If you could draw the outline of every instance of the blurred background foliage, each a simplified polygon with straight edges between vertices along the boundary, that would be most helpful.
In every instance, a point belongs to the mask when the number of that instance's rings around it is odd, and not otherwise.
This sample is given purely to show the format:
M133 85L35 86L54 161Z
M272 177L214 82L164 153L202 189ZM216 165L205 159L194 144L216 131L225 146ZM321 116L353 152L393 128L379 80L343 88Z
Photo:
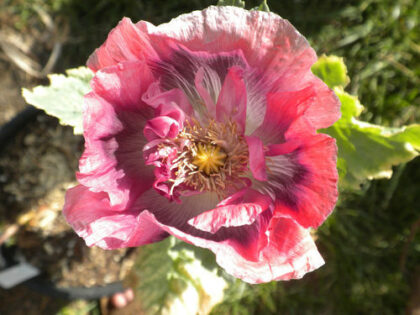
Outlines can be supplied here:
M420 158L396 168L392 179L376 181L363 185L359 191L342 193L336 210L316 233L317 243L326 261L325 266L299 280L251 286L237 281L227 293L227 300L214 310L215 314L402 314L419 302L420 262L419 211L420 197ZM267 2L271 10L289 20L311 43L318 54L333 54L344 57L352 81L346 90L358 96L361 102L366 108L362 115L362 119L378 124L393 126L419 122L420 112L420 1L412 0L272 0ZM89 54L105 40L107 34L124 15L134 20L147 20L155 24L163 23L180 14L204 8L217 2L209 0L156 0L152 1L128 0L3 0L0 5L0 25L9 25L21 33L30 32L45 27L36 8L41 8L52 17L56 32L64 44L60 59L53 72L61 72L68 68L84 64ZM247 9L259 5L261 1L247 1ZM39 58L48 59L41 54Z

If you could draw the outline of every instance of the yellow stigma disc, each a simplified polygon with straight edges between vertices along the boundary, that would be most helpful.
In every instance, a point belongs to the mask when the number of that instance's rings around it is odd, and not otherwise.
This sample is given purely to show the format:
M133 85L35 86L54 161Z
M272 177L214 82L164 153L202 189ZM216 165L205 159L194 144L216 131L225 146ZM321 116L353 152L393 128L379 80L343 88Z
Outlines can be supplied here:
M197 148L197 152L192 163L198 167L200 171L203 171L206 175L210 175L212 173L217 173L220 167L224 165L225 160L227 156L225 152L222 151L220 147L215 145L209 144L198 143Z

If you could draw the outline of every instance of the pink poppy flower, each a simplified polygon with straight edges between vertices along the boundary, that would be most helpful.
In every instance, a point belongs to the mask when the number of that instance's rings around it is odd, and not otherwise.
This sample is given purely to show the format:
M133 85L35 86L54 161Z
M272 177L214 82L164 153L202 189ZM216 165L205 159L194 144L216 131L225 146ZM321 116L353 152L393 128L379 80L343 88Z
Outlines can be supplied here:
M141 245L158 241L171 234L189 243L209 249L215 253L217 263L232 275L251 283L298 278L324 264L308 230L318 227L333 210L337 197L336 147L334 139L315 132L334 123L340 116L338 99L328 87L311 73L311 66L318 58L306 40L289 22L272 13L245 10L233 7L210 7L205 10L182 15L168 23L157 26L141 21L135 24L125 17L111 33L105 43L92 54L87 64L96 74L91 83L92 91L85 96L84 123L85 150L80 162L79 185L68 191L64 211L67 220L88 245L111 249Z

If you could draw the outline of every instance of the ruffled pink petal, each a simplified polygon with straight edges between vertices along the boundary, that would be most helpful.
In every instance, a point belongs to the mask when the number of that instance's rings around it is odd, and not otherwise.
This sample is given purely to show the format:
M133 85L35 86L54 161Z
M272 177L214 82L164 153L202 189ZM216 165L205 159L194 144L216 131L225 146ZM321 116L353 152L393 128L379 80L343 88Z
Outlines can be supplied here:
M168 116L173 118L180 122L180 123L185 121L185 115L190 116L194 113L191 105L189 101L184 92L180 89L173 89L166 91L161 91L159 84L159 82L153 82L149 87L147 91L142 95L142 100L149 105L157 110L157 115L161 116Z
M273 13L262 12L256 10L250 11L230 6L216 7L212 6L202 11L197 11L179 16L168 23L154 27L149 24L139 23L138 27L144 32L149 34L150 42L162 58L169 52L168 45L174 46L178 42L193 51L204 51L215 53L223 51L227 52L235 50L241 50L250 66L260 69L272 78L278 90L289 90L291 86L300 86L302 78L316 60L316 55L304 37L286 20Z
M172 185L167 182L171 179L172 179L173 175L173 171L171 169L168 165L163 165L159 167L156 167L154 172L155 174L155 182L153 183L153 187L161 194L170 200L175 200L178 196L174 195L172 190L171 192Z
M291 126L297 126L303 128L294 128L295 133L311 134L315 134L316 129L313 127L302 117L314 93L313 88L307 88L299 91L283 92L268 95L267 102L267 108L264 120L260 127L255 131L253 135L262 139L265 144L269 144L280 143L285 141L286 134ZM301 122L298 124L293 124L297 121Z
M157 148L149 154L145 150L145 160L148 165L154 165L155 167L154 171L155 179L153 186L160 194L164 196L170 200L177 200L179 194L176 192L174 190L178 183L176 181L175 169L173 167L173 161L177 158L178 154L178 149L171 147L160 147L162 148Z
M278 217L271 220L269 230L269 245L262 251L262 256L270 262L272 274L282 274L280 278L274 280L281 280L298 279L304 276L306 273L318 268L324 264L324 260L319 253L313 240L308 230L303 228L294 221L286 217Z
M277 280L299 279L309 272L314 270L325 264L317 249L308 231L299 226L295 221L289 218L273 218L270 223L267 232L263 227L260 231L261 237L255 240L254 245L259 253L255 260L248 259L238 252L237 243L229 239L221 241L215 241L191 235L176 228L159 223L153 214L146 210L144 215L149 215L152 221L159 225L162 229L186 242L209 249L215 253L217 263L230 274L247 282L255 284ZM270 241L258 243L266 233Z
M157 139L147 142L143 148L143 157L147 165L154 165L159 167L162 163L162 159L176 153L177 151L176 149L169 146L163 145L170 142L170 140L157 138ZM162 144L162 147L159 146Z
M222 87L216 106L216 116L218 121L224 122L230 119L238 124L238 125L243 133L245 131L246 113L247 100L246 95L246 87L243 78L243 70L236 66L232 66L229 70Z
M338 194L337 188L338 176L336 166L336 158L337 150L334 139L324 134L318 134L289 145L282 144L272 146L267 154L271 156L267 159L270 171L268 181L264 183L267 186L259 189L268 193L276 199L276 207L273 215L288 215L295 219L298 223L304 227L318 227L334 209Z
M119 110L131 110L138 111L145 107L145 104L142 100L142 96L154 79L151 71L145 62L137 61L132 62L126 62L110 67L101 70L97 72L91 81L91 85L94 93L102 97Z
M292 141L294 140L286 142L285 143L275 144L268 146L268 149L265 156L270 156L268 157L275 156L286 155L290 153L292 153L300 148L301 143L298 141Z
M177 120L167 116L159 116L149 120L144 128L144 134L146 138L150 141L161 138L175 138L179 132L183 128L179 124Z
M339 108L340 104L334 93L323 83L319 82L298 91L280 92L269 94L267 101L267 109L264 120L260 127L252 134L259 137L267 144L280 143L292 138L301 137L315 133L318 128L327 127L338 119L340 115Z
M340 102L338 98L335 94L322 80L315 76L312 72L308 72L303 80L308 82L307 85L313 87L315 94L304 115L305 117L315 129L327 128L337 121L341 116L340 106L341 106Z
M263 195L256 191L251 189L243 189L228 198L224 201L218 204L217 208L205 212L189 220L188 223L197 229L215 234L221 227L234 227L238 226L249 225L253 223L257 217L271 205L271 200L268 196Z
M249 167L255 179L262 181L267 181L267 176L265 160L264 147L262 141L257 137L251 137L249 135L246 139L248 145L249 157Z
M94 53L90 56L87 62L88 67L94 71L126 61L130 61L154 59L158 59L157 55L149 41L148 35L142 32L138 26L139 24L134 25L129 18L123 18L115 28L110 32L106 41L100 48L96 49ZM146 23L147 22L141 22L140 24Z
M136 203L137 207L148 210L153 213L160 222L164 224L181 228L182 226L186 226L188 220L206 211L216 208L219 199L214 192L195 193L189 196L181 196L178 201L171 201L157 192L155 189L150 189L142 194Z
M266 236L264 233L267 227L269 217L271 217L271 210L267 210L262 214L256 217L252 224L248 225L227 228L222 226L217 232L212 234L198 229L187 223L191 219L209 210L214 209L218 206L239 203L241 199L247 202L248 196L234 195L234 198L229 198L218 204L219 198L215 192L194 193L187 196L181 195L176 202L172 201L159 194L156 190L152 189L142 194L138 201L136 207L150 211L160 223L169 226L176 228L188 234L214 241L222 241L226 240L239 254L249 260L256 260L261 246L265 246L266 240ZM252 200L259 203L265 207L264 202L268 203L269 201L266 197L255 193L259 196Z
M148 76L142 77L144 63L136 62L107 68L106 71L100 71L93 81L93 91L85 96L84 121L85 150L80 161L79 167L80 171L77 176L80 183L88 187L94 192L108 192L112 206L124 209L137 198L140 194L151 186L153 182L153 168L144 164L142 150L147 141L142 132L146 122L150 117L151 111L149 106L141 103L141 99L136 97L146 90L150 82L147 82ZM120 95L119 90L125 91L125 95ZM123 105L119 97L125 101ZM139 76L133 78L133 73Z
M88 246L98 246L105 249L114 249L138 246L159 241L168 235L152 221L149 216L134 210L116 211L111 206L106 193L94 193L90 191L85 186L79 185L67 191L63 213L69 223L80 237L84 238Z

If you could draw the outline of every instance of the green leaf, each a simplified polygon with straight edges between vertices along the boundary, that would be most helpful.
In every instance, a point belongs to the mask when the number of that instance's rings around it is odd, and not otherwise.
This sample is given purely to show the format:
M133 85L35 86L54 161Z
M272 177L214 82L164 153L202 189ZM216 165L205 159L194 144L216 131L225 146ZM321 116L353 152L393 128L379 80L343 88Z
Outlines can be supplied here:
M57 117L62 125L69 125L74 127L74 134L83 134L83 117L82 112L83 96L91 90L89 83L93 76L93 72L85 67L66 70L66 75L58 74L49 75L50 86L37 86L31 91L24 88L22 91L23 96L28 103L38 108L43 110L50 115Z
M392 166L407 162L419 154L420 146L420 125L414 125L397 128L393 128L362 122L356 118L363 112L363 107L356 96L352 96L344 91L344 87L350 81L347 75L347 70L342 58L335 56L327 56L323 55L312 67L313 73L323 80L333 90L340 100L341 104L341 119L332 126L322 131L330 135L336 139L338 148L338 157L337 166L340 178L340 187L345 188L358 188L363 181L377 178L390 177L392 173Z
M139 277L139 284L137 289L145 314L208 314L214 305L222 301L227 283L223 278L217 275L217 269L213 255L208 251L181 242L170 236L165 241L142 247L136 263L135 270Z
M339 86L344 87L351 81L347 75L347 69L344 63L343 58L335 56L328 56L324 55L319 58L317 62L313 64L312 68L312 72L326 83L330 88L339 87Z
M219 6L237 6L235 7L245 8L245 1L239 0L219 0L217 4Z
M357 97L351 95L347 93L340 87L335 87L334 90L335 94L339 97L341 105L341 120L347 121L351 121L354 117L358 117L362 112L364 108L360 103Z
M347 174L347 164L345 159L340 157L338 157L337 160L337 168L339 176L339 178L340 182L344 180Z
M333 125L323 131L336 139L338 148L339 173L341 182L340 183L343 188L357 188L365 179L388 178L392 175L392 166L407 162L415 157L419 154L420 146L420 125L414 125L398 128L392 128L366 123L355 118L360 114L362 107L356 97L349 95L340 88L333 89L341 101L342 118Z
M253 10L263 11L266 12L270 12L270 10L266 0L263 0L259 6L254 8Z
M151 314L157 314L163 308L163 304L168 295L173 294L174 290L171 286L169 273L172 269L172 261L168 254L168 250L172 245L173 239L168 238L163 241L142 247L136 262L135 269L139 277L139 285L137 288L141 298L143 308Z

